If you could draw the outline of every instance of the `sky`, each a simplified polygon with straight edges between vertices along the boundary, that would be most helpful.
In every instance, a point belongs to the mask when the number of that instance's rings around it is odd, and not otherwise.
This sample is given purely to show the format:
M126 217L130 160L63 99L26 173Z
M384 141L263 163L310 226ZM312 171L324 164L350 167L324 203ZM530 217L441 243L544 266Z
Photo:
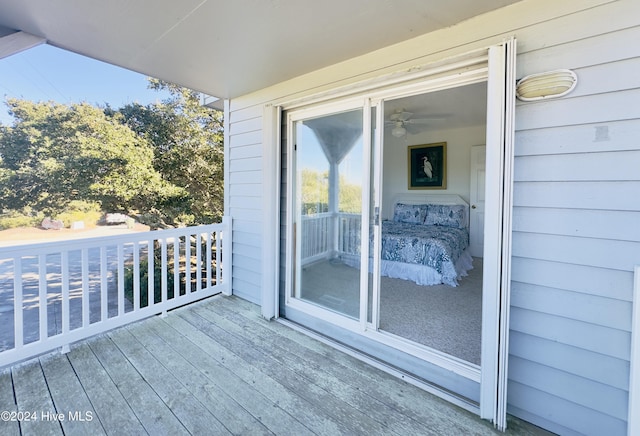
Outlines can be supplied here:
M65 104L84 102L103 106L108 103L112 107L117 109L129 103L137 102L144 105L167 98L169 93L155 91L147 89L147 76L44 44L25 51L0 59L0 122L5 125L10 125L14 119L7 113L6 99L12 97L36 101L53 101Z

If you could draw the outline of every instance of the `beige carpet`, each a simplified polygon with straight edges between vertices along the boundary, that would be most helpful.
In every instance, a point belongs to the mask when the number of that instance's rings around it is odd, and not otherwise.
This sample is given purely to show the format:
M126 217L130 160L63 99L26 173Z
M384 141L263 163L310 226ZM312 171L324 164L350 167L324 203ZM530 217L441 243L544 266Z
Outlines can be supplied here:
M446 353L475 364L480 364L482 277L482 258L473 258L473 268L466 277L460 278L458 287L451 287L446 285L428 286L421 286L409 281L384 277L381 281L380 329L385 331ZM349 267L338 261L317 263L303 268L302 289L301 298L353 318L357 318L359 309L359 270Z
M482 258L474 258L473 263L474 267L467 276L460 279L457 288L445 285L429 286L420 286L408 281L383 277L381 283L380 329L476 364L480 364L481 324L482 280Z

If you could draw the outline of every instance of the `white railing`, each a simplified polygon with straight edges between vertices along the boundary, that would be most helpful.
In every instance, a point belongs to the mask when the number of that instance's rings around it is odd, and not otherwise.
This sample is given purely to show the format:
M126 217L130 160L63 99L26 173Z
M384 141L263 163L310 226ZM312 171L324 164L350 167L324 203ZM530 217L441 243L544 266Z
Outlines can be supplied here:
M104 237L71 240L0 248L0 368L24 359L61 347L65 352L71 343L156 314L220 293L231 294L231 220L226 218L218 224Z
M330 213L320 213L322 214L304 215L301 218L301 226L302 231L301 240L301 250L303 263L308 263L327 256L331 252L333 243L333 221L336 214Z
M339 253L347 254L351 255L360 253L360 246L362 218L360 214L351 214L343 213L339 215L338 245L337 249Z
M301 239L301 258L303 265L338 254L345 254L352 255L360 253L360 243L361 215L344 213L323 213L319 214L302 216L301 221L302 234Z

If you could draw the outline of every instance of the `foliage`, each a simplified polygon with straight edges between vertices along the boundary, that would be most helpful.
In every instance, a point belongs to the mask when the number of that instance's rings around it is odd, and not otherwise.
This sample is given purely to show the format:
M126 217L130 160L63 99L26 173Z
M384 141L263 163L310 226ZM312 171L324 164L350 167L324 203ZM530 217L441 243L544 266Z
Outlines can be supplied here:
M23 227L34 227L39 225L44 218L44 214L40 213L41 214L34 213L28 208L21 210L10 210L4 213L0 214L0 230Z
M196 240L189 238L189 243L191 247L191 259L185 258L185 237L178 238L180 256L178 267L178 295L185 295L187 291L187 279L192 290L197 285L196 278L197 278L195 256L197 252ZM153 282L154 298L153 302L157 303L161 301L162 281L162 262L160 245L156 244L152 251L153 259ZM212 277L207 277L206 263L208 251L215 252L215 242L211 240L209 248L206 241L200 240L201 259L200 286L204 289L211 285L216 273L216 267L214 263L211 264ZM141 254L139 273L140 307L146 307L149 303L148 277L149 269L148 253ZM134 273L133 262L127 262L124 271L124 283L125 297L134 304ZM167 300L175 297L175 271L176 265L169 260L165 274L167 293ZM190 261L191 271L191 276L187 278L185 264ZM173 253L173 243L167 245L167 253Z
M86 226L92 226L98 223L102 215L100 203L78 200L72 200L67 206L63 212L56 215L54 218L63 221L65 227L70 227L73 222L79 221L83 221Z
M222 112L201 106L199 96L196 92L154 79L150 79L150 89L168 90L171 97L163 102L144 106L137 104L130 104L120 109L122 120L126 125L151 144L154 151L154 168L163 175L164 179L174 185L183 189L184 195L180 197L173 197L162 203L156 212L148 209L147 213L164 215L162 219L177 224L187 224L220 222L223 211L223 134Z
M221 220L223 203L223 179L222 116L220 112L200 106L198 93L150 78L150 89L169 89L171 97L163 102L150 105L129 104L118 110L97 107L84 103L66 105L49 102L38 103L17 99L8 99L7 104L15 122L10 126L0 125L0 211L18 211L28 208L36 213L72 221L79 217L78 201L94 205L105 212L122 212L136 217L154 228L215 222Z
M350 183L345 177L340 177L339 184L340 195L339 202L339 212L346 213L351 213L358 214L362 213L362 189L361 185L354 183Z
M301 174L301 200L303 207L302 215L304 215L328 212L329 194L328 171L321 173L317 171L309 169L302 169Z
M3 173L0 181L4 207L11 209L29 207L51 216L63 212L73 200L99 202L104 210L129 210L143 208L162 200L179 190L167 183L153 167L153 150L147 143L121 124L115 123L100 109L85 103L68 106L54 103L34 103L23 100L10 99L8 103L16 120L13 126L4 128L0 139Z
M149 305L148 274L149 264L147 259L141 259L140 264L139 278L140 298L140 307L145 307ZM161 301L162 291L161 283L162 279L162 270L159 256L156 255L154 261L153 284L154 298L153 302L158 303ZM133 305L134 301L134 269L132 265L128 265L124 271L124 282L125 296ZM174 296L174 273L172 267L168 267L166 273L165 278L167 285L167 298L171 300ZM181 294L184 293L184 287L181 283Z
M328 212L329 194L330 190L328 172L320 172L304 168L301 172L301 199L303 208L302 213L303 215ZM361 213L361 203L362 189L359 184L350 182L342 174L339 178L339 193L338 206L339 212L346 213Z

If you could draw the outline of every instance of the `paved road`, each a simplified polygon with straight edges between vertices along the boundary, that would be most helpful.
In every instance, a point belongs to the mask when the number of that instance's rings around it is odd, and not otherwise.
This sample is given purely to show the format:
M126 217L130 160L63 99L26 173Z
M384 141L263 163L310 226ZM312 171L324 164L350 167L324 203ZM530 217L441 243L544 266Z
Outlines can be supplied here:
M16 229L0 231L0 247L6 247L34 243L41 243L55 241L107 236L117 235L150 230L148 227L137 223L135 229L130 229L123 225L100 226L89 229L77 230L64 229L59 231L52 230L32 229Z

